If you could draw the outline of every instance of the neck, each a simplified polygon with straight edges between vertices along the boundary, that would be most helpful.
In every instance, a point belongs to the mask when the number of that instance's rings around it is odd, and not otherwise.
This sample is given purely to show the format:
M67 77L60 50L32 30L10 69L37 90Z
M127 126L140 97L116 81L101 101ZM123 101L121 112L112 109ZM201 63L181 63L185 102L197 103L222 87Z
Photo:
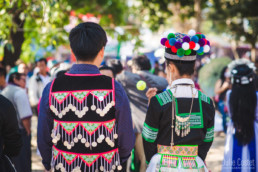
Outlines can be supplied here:
M47 72L40 72L41 75L46 76L47 74Z
M79 60L75 63L78 64L85 64L94 65L98 67L99 67L99 63L98 65L95 61L79 61Z

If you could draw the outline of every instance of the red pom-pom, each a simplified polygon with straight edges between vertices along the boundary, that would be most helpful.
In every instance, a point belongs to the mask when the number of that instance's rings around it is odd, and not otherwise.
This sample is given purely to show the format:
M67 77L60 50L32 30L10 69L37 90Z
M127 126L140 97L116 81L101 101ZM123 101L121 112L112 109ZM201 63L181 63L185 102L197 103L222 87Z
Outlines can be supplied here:
M167 48L171 48L171 44L170 46L168 39L165 43L165 45Z
M190 49L194 49L195 47L195 42L191 41L189 43Z
M198 34L202 34L199 32L195 33Z
M177 50L175 46L173 46L172 45L171 50L173 53L177 53Z
M205 42L205 46L207 44L207 40L204 38L203 38Z

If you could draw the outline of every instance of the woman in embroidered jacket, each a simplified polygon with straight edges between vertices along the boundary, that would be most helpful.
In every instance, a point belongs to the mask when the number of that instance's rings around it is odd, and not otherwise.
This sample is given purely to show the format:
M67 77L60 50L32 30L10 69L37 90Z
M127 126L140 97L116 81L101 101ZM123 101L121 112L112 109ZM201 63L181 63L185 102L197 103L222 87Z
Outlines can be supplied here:
M222 166L222 172L228 172L235 171L256 172L258 169L258 164L255 162L258 157L257 149L258 135L258 116L257 112L258 108L257 99L258 94L256 91L254 82L255 74L254 75L255 68L254 64L249 61L245 59L242 59L231 62L228 67L231 73L232 90L227 91L227 102L229 109L229 114L231 119L228 126L224 156L224 160Z
M193 30L190 30L188 35L179 33L174 34L170 33L167 37L162 39L161 42L165 47L165 55L167 66L167 71L170 82L170 88L166 91L157 95L151 99L143 129L143 139L146 158L148 165L147 172L162 171L189 171L207 171L204 161L213 140L214 128L214 116L215 112L213 102L210 98L206 96L201 92L194 88L194 82L190 79L192 74L194 73L194 67L197 53L201 54L210 50L210 45L203 34L197 33Z

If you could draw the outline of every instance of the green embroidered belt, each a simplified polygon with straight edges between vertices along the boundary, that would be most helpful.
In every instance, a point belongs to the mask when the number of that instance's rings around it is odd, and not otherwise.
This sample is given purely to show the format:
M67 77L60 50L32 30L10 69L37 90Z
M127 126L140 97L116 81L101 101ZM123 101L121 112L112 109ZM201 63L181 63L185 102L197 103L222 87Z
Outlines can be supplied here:
M183 145L167 146L157 144L159 145L157 145L158 153L163 154L178 156L189 157L194 157L198 155L198 146L196 145Z

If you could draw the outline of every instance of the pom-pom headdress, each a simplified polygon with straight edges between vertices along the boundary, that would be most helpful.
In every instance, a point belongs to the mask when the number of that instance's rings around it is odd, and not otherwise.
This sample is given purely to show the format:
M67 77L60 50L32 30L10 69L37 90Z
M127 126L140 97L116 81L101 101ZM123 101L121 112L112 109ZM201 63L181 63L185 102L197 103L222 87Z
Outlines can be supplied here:
M177 60L188 61L192 61L196 60L196 54L201 55L210 51L210 43L203 34L202 34L198 32L197 33L193 30L189 30L188 34L176 33L169 33L167 37L161 39L161 44L166 47L165 48L165 58L169 60Z
M256 69L255 64L250 61L246 59L239 59L231 62L228 66L228 68L231 73L231 82L232 84L236 84L245 85L250 83L254 81L254 72Z

